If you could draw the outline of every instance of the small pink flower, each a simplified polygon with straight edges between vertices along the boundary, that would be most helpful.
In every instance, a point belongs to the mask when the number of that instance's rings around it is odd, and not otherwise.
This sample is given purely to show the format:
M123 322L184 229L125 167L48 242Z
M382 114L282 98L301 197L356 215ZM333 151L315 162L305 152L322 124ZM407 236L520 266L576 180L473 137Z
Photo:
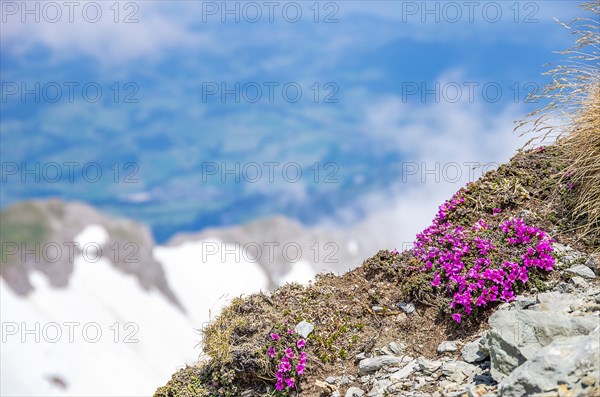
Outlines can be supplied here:
M304 348L306 343L304 339L299 339L297 342L297 348L300 349Z
M270 347L268 350L268 353L269 357L274 358L276 355L276 351L274 347Z
M296 371L299 376L302 376L304 373L305 365L302 364L298 364L296 367Z
M456 313L452 315L452 319L455 321L460 324L461 320L461 315L462 314Z
M289 335L294 334L295 331L293 329L289 329L288 332Z
M433 281L431 283L432 286L437 287L440 285L440 277L438 273L435 273L434 276Z
M289 388L293 388L295 385L295 379L293 378L289 378L284 381L287 383L287 387Z
M279 340L280 337L279 336L277 333L271 333L270 335L273 341L275 341Z
M278 369L279 372L285 372L283 373L290 371L291 369L292 368L290 363L289 362L285 362L282 360L283 361L279 364Z
M292 359L295 357L294 353L292 349L293 348L289 348L285 350L285 354L287 358Z

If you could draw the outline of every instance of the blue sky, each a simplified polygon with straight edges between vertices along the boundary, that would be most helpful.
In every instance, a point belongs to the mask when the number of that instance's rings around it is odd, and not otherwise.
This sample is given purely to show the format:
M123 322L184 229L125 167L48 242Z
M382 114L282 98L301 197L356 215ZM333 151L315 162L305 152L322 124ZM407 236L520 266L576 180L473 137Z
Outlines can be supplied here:
M89 202L104 210L148 222L160 242L179 231L240 222L281 212L310 224L325 222L360 222L381 211L403 214L398 222L420 223L406 218L406 206L419 206L427 196L427 209L438 204L467 181L402 178L408 161L435 168L436 164L506 161L523 142L512 132L513 122L538 106L524 101L528 92L547 83L544 64L561 58L552 52L572 46L574 37L552 18L566 22L583 14L574 1L420 2L393 1L275 2L271 23L266 2L226 2L229 10L239 9L237 15L223 11L224 2L176 1L109 2L81 3L69 22L69 9L59 4L61 15L39 3L39 23L35 14L24 14L20 2L2 2L1 51L2 88L1 149L3 176L0 198L2 207L23 199L53 196ZM282 177L223 181L220 173L207 175L206 163L232 167L266 163L299 164L304 176L295 183ZM72 182L65 174L64 162L99 165L104 176L93 182L76 173ZM42 174L40 180L20 178L24 167L46 166L58 163L64 176L57 182ZM36 83L40 86L38 102L33 94L21 97L22 85L35 91ZM221 87L234 90L239 82L239 103L233 93L221 98ZM97 86L103 91L96 102L92 101ZM56 86L61 87L61 98L54 102ZM303 91L297 102L293 100L298 86ZM252 24L256 9L263 16ZM73 99L69 98L68 84L74 87ZM273 87L273 100L269 100L268 87Z

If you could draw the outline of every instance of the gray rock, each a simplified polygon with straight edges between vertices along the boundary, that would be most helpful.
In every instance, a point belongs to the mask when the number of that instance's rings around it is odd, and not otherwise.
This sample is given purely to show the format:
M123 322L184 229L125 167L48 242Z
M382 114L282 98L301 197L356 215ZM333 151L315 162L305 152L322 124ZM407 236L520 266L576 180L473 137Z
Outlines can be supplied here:
M415 390L417 390L426 385L429 382L424 378L426 377L418 376L416 378L416 382L417 382L414 387Z
M398 371L397 371L390 376L390 380L394 383L398 382L409 377L416 369L418 367L417 360L413 360L409 362L403 367Z
M578 288L583 290L588 288L589 287L589 283L582 277L578 276L573 276L570 281L572 282L574 286L578 287Z
M388 380L378 380L374 383L373 387L367 396L371 397L375 397L384 396L388 387L392 385L392 382Z
M585 263L586 267L587 266L595 272L595 274L600 274L600 253L596 253L589 256Z
M473 379L476 383L481 384L488 385L492 385L496 383L493 379L489 373L485 373L481 374L475 374Z
M559 282L554 288L553 290L562 293L573 293L575 292L575 288L571 285L564 282Z
M388 345L389 350L393 352L393 354L397 355L401 355L405 349L406 347L406 345L402 343L390 342Z
M380 349L375 350L381 355L397 355L391 350L390 350L388 346L385 346Z
M564 271L587 279L592 279L596 278L596 276L592 270L588 267L584 265L578 264L577 263Z
M560 259L558 261L568 265L571 265L584 259L586 255L584 253L577 251L570 247L559 244L553 244L554 252L555 256Z
M407 318L408 318L406 313L402 312L395 317L396 322L398 323L402 323L406 322Z
M481 338L477 339L477 340L470 342L465 345L461 351L461 354L464 361L468 363L471 363L483 361L490 355L488 353L481 350L480 345Z
M407 314L410 314L414 312L415 311L415 307L412 303L400 302L398 305L399 308Z
M299 335L304 338L306 338L312 333L314 329L314 325L304 320L297 324L295 328L295 332Z
M372 306L371 308L373 312L377 313L385 311L383 310L385 309L381 306Z
M367 358L367 356L363 351L355 356L355 362L358 362Z
M584 302L583 298L574 294L553 292L546 293L541 293L536 296L539 303L530 307L531 310L544 311L569 313L574 309L582 306Z
M350 387L347 391L345 395L345 397L360 397L364 396L365 392L361 389L357 387Z
M588 387L592 386L597 383L598 383L599 380L593 376L588 375L581 378L581 383L584 387Z
M526 220L529 218L531 218L535 217L535 214L532 212L528 210L524 210L519 212L519 218Z
M452 391L444 392L443 395L445 397L460 397L464 396L465 392L463 390L459 390L457 391Z
M429 374L433 373L439 369L442 365L442 362L437 360L430 360L424 357L419 357L417 361L418 364L421 370L422 371Z
M378 370L385 366L389 366L393 365L396 366L403 363L408 362L412 360L412 358L408 356L403 357L399 357L387 355L369 358L361 360L358 365L360 374L364 375Z
M570 389L580 380L585 377L593 377L596 383L600 381L600 364L598 355L600 350L600 332L596 331L587 335L558 339L538 351L526 362L515 370L501 382L500 389L503 397L515 397L557 390L560 384L566 384Z
M342 375L338 382L340 386L342 386L351 383L355 380L353 376Z
M444 341L437 347L437 351L438 353L451 352L457 351L457 346L455 341Z
M538 303L537 299L536 297L519 295L515 299L515 300L512 304L514 308L519 309L517 310L525 309L537 303Z
M471 364L461 361L448 361L442 364L441 369L442 374L451 380L457 383L461 383L468 377L473 377L477 371L477 367Z
M586 303L583 307L580 308L584 311L591 312L593 312L591 313L600 311L600 304L592 302L588 302L590 303Z
M487 331L485 331L479 340L479 350L488 355L489 357L489 351L488 347L489 345L488 340L489 336Z
M330 395L330 397L341 397L340 393L338 392L340 391L335 390L337 391L333 391Z
M598 326L598 318L593 316L571 317L567 315L548 312L543 312L527 310L511 311L496 311L489 319L490 328L487 340L491 363L490 373L496 381L501 381L517 367L533 356L540 348L549 344L557 338L583 335L587 335Z
M325 379L325 381L326 383L331 384L335 384L336 382L336 378L332 376L330 376Z
M561 256L569 252L573 252L574 250L572 247L568 246L558 243L553 243L552 246L556 255L559 256Z

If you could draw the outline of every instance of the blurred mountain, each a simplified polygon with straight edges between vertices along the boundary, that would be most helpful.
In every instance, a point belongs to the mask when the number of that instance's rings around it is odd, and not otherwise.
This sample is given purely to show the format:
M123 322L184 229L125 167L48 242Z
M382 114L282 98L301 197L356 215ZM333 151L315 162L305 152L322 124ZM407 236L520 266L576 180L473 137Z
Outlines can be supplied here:
M73 274L74 255L83 253L92 262L103 256L110 256L112 265L120 272L135 276L141 287L146 290L156 288L171 302L181 307L167 281L161 264L154 259L152 255L154 240L148 227L128 219L108 216L83 203L77 202L67 202L57 199L25 201L13 205L0 212L0 241L2 261L0 268L0 275L11 289L19 295L26 295L32 292L33 288L29 277L33 271L38 271L45 275L50 285L56 288L67 288ZM89 241L77 241L75 237L90 225L99 225L104 230Z
M23 396L150 395L157 382L166 382L172 372L197 360L201 352L201 336L198 331L206 326L232 298L261 290L265 291L286 282L308 282L320 270L340 271L357 257L357 246L342 235L308 227L283 217L275 217L228 228L212 229L189 235L178 235L166 246L155 246L148 227L128 219L110 216L82 203L50 199L23 202L12 205L0 213L1 264L0 271L0 309L2 317L1 395ZM248 245L263 248L262 258L254 255ZM266 250L269 246L273 247L270 257Z
M304 269L298 270L304 263L308 263L312 272L311 278L317 273L326 272L343 273L359 265L367 255L369 247L362 246L352 235L351 231L327 229L323 227L307 227L292 219L282 216L274 216L253 221L237 226L214 228L208 228L196 233L179 233L167 242L167 246L177 246L188 241L204 241L215 238L226 243L237 245L243 256L259 264L268 276L272 287L282 284L289 281L289 274L299 272L306 274ZM206 245L206 250L214 251L217 247ZM213 255L220 255L224 252L214 252Z

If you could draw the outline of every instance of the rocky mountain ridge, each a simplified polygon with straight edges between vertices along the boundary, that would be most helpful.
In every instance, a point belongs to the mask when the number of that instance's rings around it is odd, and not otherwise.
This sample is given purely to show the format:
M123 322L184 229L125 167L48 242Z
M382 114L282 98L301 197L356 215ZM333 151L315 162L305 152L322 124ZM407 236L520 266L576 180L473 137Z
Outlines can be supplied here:
M45 275L51 285L56 288L66 288L74 269L74 256L80 254L84 248L90 249L89 257L92 262L104 256L121 272L135 276L144 289L156 288L171 302L180 307L178 300L168 284L162 266L153 256L154 240L148 227L129 219L113 217L98 211L89 205L78 202L69 202L57 199L27 201L15 204L3 210L1 214L1 230L2 260L0 268L0 275L15 293L24 296L33 291L30 276L33 271L38 271ZM76 238L88 225L100 225L106 232L99 241L90 241L80 245Z
M371 354L361 353L354 358L361 377L342 375L327 377L322 385L324 391L330 389L329 397L364 397L402 396L411 397L518 397L522 396L555 397L600 396L600 283L596 275L600 270L600 255L587 256L567 246L555 244L555 250L559 252L564 271L572 275L568 282L560 282L551 291L517 296L514 302L501 305L488 319L488 329L470 338L442 342L437 348L438 357L432 359L424 356L414 357L403 352L406 346L401 339L378 348ZM575 258L583 259L585 264L571 264ZM414 312L408 314L408 322Z

